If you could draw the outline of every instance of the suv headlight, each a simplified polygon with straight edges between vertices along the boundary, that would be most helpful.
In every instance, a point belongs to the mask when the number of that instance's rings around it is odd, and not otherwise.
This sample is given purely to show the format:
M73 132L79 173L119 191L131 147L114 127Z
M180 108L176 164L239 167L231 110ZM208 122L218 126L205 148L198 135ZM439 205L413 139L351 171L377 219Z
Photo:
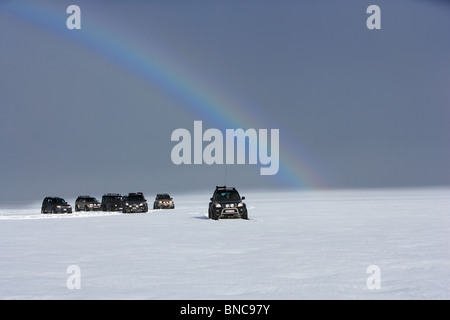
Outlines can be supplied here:
M239 207L243 207L245 205L241 202L237 205Z
M222 207L221 204L218 203L214 206L217 208L221 208Z

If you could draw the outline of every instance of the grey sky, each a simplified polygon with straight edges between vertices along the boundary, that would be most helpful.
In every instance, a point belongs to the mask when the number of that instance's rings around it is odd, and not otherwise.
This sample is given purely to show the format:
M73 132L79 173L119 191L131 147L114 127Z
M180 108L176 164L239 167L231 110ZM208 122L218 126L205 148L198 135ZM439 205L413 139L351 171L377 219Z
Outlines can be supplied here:
M175 166L170 159L172 131L178 128L192 129L194 120L204 120L206 127L220 126L204 119L158 82L143 77L134 70L73 38L68 32L88 33L101 30L106 37L131 46L123 49L154 57L169 65L175 75L186 77L206 91L211 90L237 101L245 119L255 118L247 124L280 129L280 144L300 155L299 161L322 178L325 184L304 183L309 187L381 187L450 185L450 36L450 5L445 1L257 1L253 0L241 1L39 1L30 1L41 13L48 9L55 23L61 20L61 30L19 13L11 0L0 3L0 202L12 199L39 199L51 194L71 198L83 193L99 196L106 192L177 192L193 189L207 189L225 182L243 188L293 186L276 177L259 176L259 166L237 165L222 166L190 165ZM82 12L82 30L67 31L65 9L71 4L79 5ZM373 3L381 7L382 30L367 30L365 9ZM26 7L28 1L18 0Z

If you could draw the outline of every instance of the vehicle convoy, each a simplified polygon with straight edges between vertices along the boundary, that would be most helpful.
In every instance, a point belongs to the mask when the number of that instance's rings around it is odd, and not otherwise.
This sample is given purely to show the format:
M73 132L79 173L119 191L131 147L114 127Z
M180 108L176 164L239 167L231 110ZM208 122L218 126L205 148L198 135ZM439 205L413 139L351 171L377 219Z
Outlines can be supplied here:
M175 207L173 200L173 198L171 198L169 194L165 193L161 194L157 194L153 205L153 209L174 209Z
M135 193L129 193L128 196L124 197L123 200L123 213L149 212L148 211L148 206L147 201L144 196L142 192L139 192Z
M97 211L101 210L101 203L95 198L88 195L82 195L77 198L75 202L75 211L82 211L80 210L87 211Z
M210 200L208 212L208 216L210 219L217 220L223 218L237 218L248 219L248 213L246 205L243 201L246 197L241 197L238 192L234 187L216 186L213 196Z
M46 197L43 201L41 209L41 213L72 213L72 209L71 205L66 202L63 198L57 197Z
M123 200L121 195L116 193L109 193L102 196L101 209L103 211L122 211L123 209Z

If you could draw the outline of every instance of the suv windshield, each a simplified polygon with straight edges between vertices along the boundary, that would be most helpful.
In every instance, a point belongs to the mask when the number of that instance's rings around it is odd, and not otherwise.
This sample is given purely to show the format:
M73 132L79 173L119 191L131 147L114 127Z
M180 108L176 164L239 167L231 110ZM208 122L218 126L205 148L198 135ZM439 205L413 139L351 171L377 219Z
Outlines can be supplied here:
M170 195L158 195L157 198L159 200L167 199L170 200Z
M238 192L234 190L225 190L221 191L217 191L216 195L215 200L222 201L236 201L240 200L240 197Z
M57 203L64 204L68 203L63 199L59 198L58 199L57 197L54 201Z
M141 202L145 201L145 199L143 195L130 195L127 197L127 201L141 201Z
M122 199L122 197L120 196L107 196L106 195L105 200L110 201L121 201Z

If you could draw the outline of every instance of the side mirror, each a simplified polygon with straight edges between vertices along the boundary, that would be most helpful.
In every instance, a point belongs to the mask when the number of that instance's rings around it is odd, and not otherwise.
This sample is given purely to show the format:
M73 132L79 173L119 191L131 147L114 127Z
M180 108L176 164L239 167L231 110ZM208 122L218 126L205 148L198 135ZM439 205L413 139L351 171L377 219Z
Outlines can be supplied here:
M210 201L213 201L213 198L210 198Z
M240 198L243 200L245 200L245 197Z

